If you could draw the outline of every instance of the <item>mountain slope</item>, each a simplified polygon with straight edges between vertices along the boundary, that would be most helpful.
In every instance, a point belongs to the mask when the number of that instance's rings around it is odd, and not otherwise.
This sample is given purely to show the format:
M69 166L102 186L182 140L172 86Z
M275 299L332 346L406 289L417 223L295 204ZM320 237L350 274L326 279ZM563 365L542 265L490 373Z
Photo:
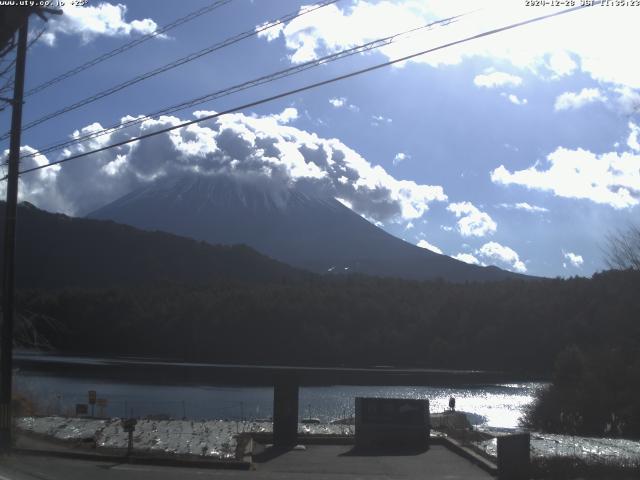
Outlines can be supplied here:
M276 188L265 181L240 180L229 176L204 176L188 175L163 179L130 194L90 214L89 218L108 219L145 229L166 231L215 244L229 244L244 243L267 255L295 266L317 272L354 272L411 279L428 279L441 278L452 281L478 281L520 277L525 277L493 267L474 266L409 244L379 229L331 197L309 195L297 189Z
M111 222L76 218L45 212L27 203L22 203L18 210L16 261L16 285L20 288L96 287L134 285L167 281L185 283L204 283L218 279L226 279L255 282L306 279L312 275L266 257L245 246L240 245L229 247L212 245L162 232L149 232ZM4 218L5 203L0 203L0 218ZM0 237L0 249L4 242Z

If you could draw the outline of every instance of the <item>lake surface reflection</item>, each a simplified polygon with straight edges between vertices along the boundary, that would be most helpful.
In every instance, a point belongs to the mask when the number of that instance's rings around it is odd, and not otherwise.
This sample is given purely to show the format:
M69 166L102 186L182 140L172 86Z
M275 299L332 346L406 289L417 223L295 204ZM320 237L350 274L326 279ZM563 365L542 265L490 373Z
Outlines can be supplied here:
M18 372L15 379L16 390L36 401L40 415L74 414L76 404L88 403L88 391L96 390L98 399L106 399L106 406L95 406L95 415L115 417L130 415L137 417L145 417L149 415L165 415L172 418L248 420L269 418L272 414L273 389L268 387L236 387L143 385L23 372ZM456 409L474 414L471 419L474 424L495 428L516 428L525 407L532 401L536 391L543 387L545 383L520 383L516 384L459 387L413 387L345 386L301 387L299 401L300 417L316 417L324 423L354 415L354 400L356 396L430 399L431 412L445 411L450 396L456 397Z

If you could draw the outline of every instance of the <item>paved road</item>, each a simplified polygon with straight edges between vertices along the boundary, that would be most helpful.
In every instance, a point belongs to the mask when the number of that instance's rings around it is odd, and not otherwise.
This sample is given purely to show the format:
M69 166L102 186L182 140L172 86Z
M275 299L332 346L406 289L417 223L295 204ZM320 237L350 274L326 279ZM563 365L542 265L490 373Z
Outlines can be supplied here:
M426 452L414 455L360 456L351 454L351 446L308 446L302 451L290 451L282 454L265 452L253 471L186 468L137 465L37 456L14 455L0 459L0 480L147 480L189 479L214 480L246 480L307 479L311 480L328 479L332 480L427 479L431 480L448 479L482 480L494 478L484 471L441 446L433 446Z

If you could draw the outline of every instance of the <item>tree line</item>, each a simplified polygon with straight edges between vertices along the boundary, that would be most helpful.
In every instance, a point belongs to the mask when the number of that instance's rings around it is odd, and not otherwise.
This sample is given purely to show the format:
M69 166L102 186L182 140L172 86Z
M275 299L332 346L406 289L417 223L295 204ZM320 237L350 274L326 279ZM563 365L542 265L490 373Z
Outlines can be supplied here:
M167 283L130 288L37 290L21 291L17 304L37 324L34 314L42 319L38 332L56 348L66 353L112 355L151 355L193 361L248 363L261 362L297 364L354 365L398 365L443 368L476 368L550 375L557 355L572 344L587 352L609 348L636 351L640 345L640 298L637 294L640 272L628 270L599 273L591 279L580 278L457 284L440 281L421 282L360 276L311 277L295 282L250 283L218 280L202 287Z

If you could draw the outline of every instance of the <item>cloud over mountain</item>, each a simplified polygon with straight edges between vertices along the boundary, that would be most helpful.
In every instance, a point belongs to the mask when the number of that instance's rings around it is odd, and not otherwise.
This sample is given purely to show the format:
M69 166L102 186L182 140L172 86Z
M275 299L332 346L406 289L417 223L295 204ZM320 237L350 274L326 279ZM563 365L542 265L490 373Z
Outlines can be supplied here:
M476 253L491 263L497 262L498 264L502 264L518 272L523 273L527 271L527 269L524 263L520 258L517 252L510 247L502 245L498 242L492 241L483 245Z
M480 263L478 259L473 255L468 253L459 253L451 257L464 262L465 262L469 264L479 265Z
M582 266L584 262L584 260L582 256L574 253L572 252L563 252L564 259L571 265L576 268L578 268ZM562 264L564 268L567 268L567 264L566 262Z
M184 172L196 172L203 175L221 173L236 175L268 178L273 185L291 185L343 199L357 212L376 221L399 221L419 218L429 209L429 203L448 200L441 186L420 184L413 181L397 179L380 166L372 164L338 139L321 137L288 124L298 118L296 109L288 108L278 114L261 116L238 113L227 115L92 155L57 167L21 176L21 197L45 209L73 214L90 211L156 179ZM61 158L178 124L184 121L174 116L162 116L71 147L62 154ZM23 166L48 164L50 159L39 154L26 161ZM101 129L101 124L95 123L73 133L76 138ZM212 112L193 112L197 118ZM25 147L25 152L36 152L30 147ZM136 117L123 117L123 123Z
M421 239L416 245L419 247L426 249L439 254L443 254L442 250L438 247L432 244L426 240L425 239Z
M496 222L485 212L480 211L477 207L470 202L449 203L447 210L453 213L459 219L457 223L459 232L464 236L472 236L481 237L495 232L497 228Z

